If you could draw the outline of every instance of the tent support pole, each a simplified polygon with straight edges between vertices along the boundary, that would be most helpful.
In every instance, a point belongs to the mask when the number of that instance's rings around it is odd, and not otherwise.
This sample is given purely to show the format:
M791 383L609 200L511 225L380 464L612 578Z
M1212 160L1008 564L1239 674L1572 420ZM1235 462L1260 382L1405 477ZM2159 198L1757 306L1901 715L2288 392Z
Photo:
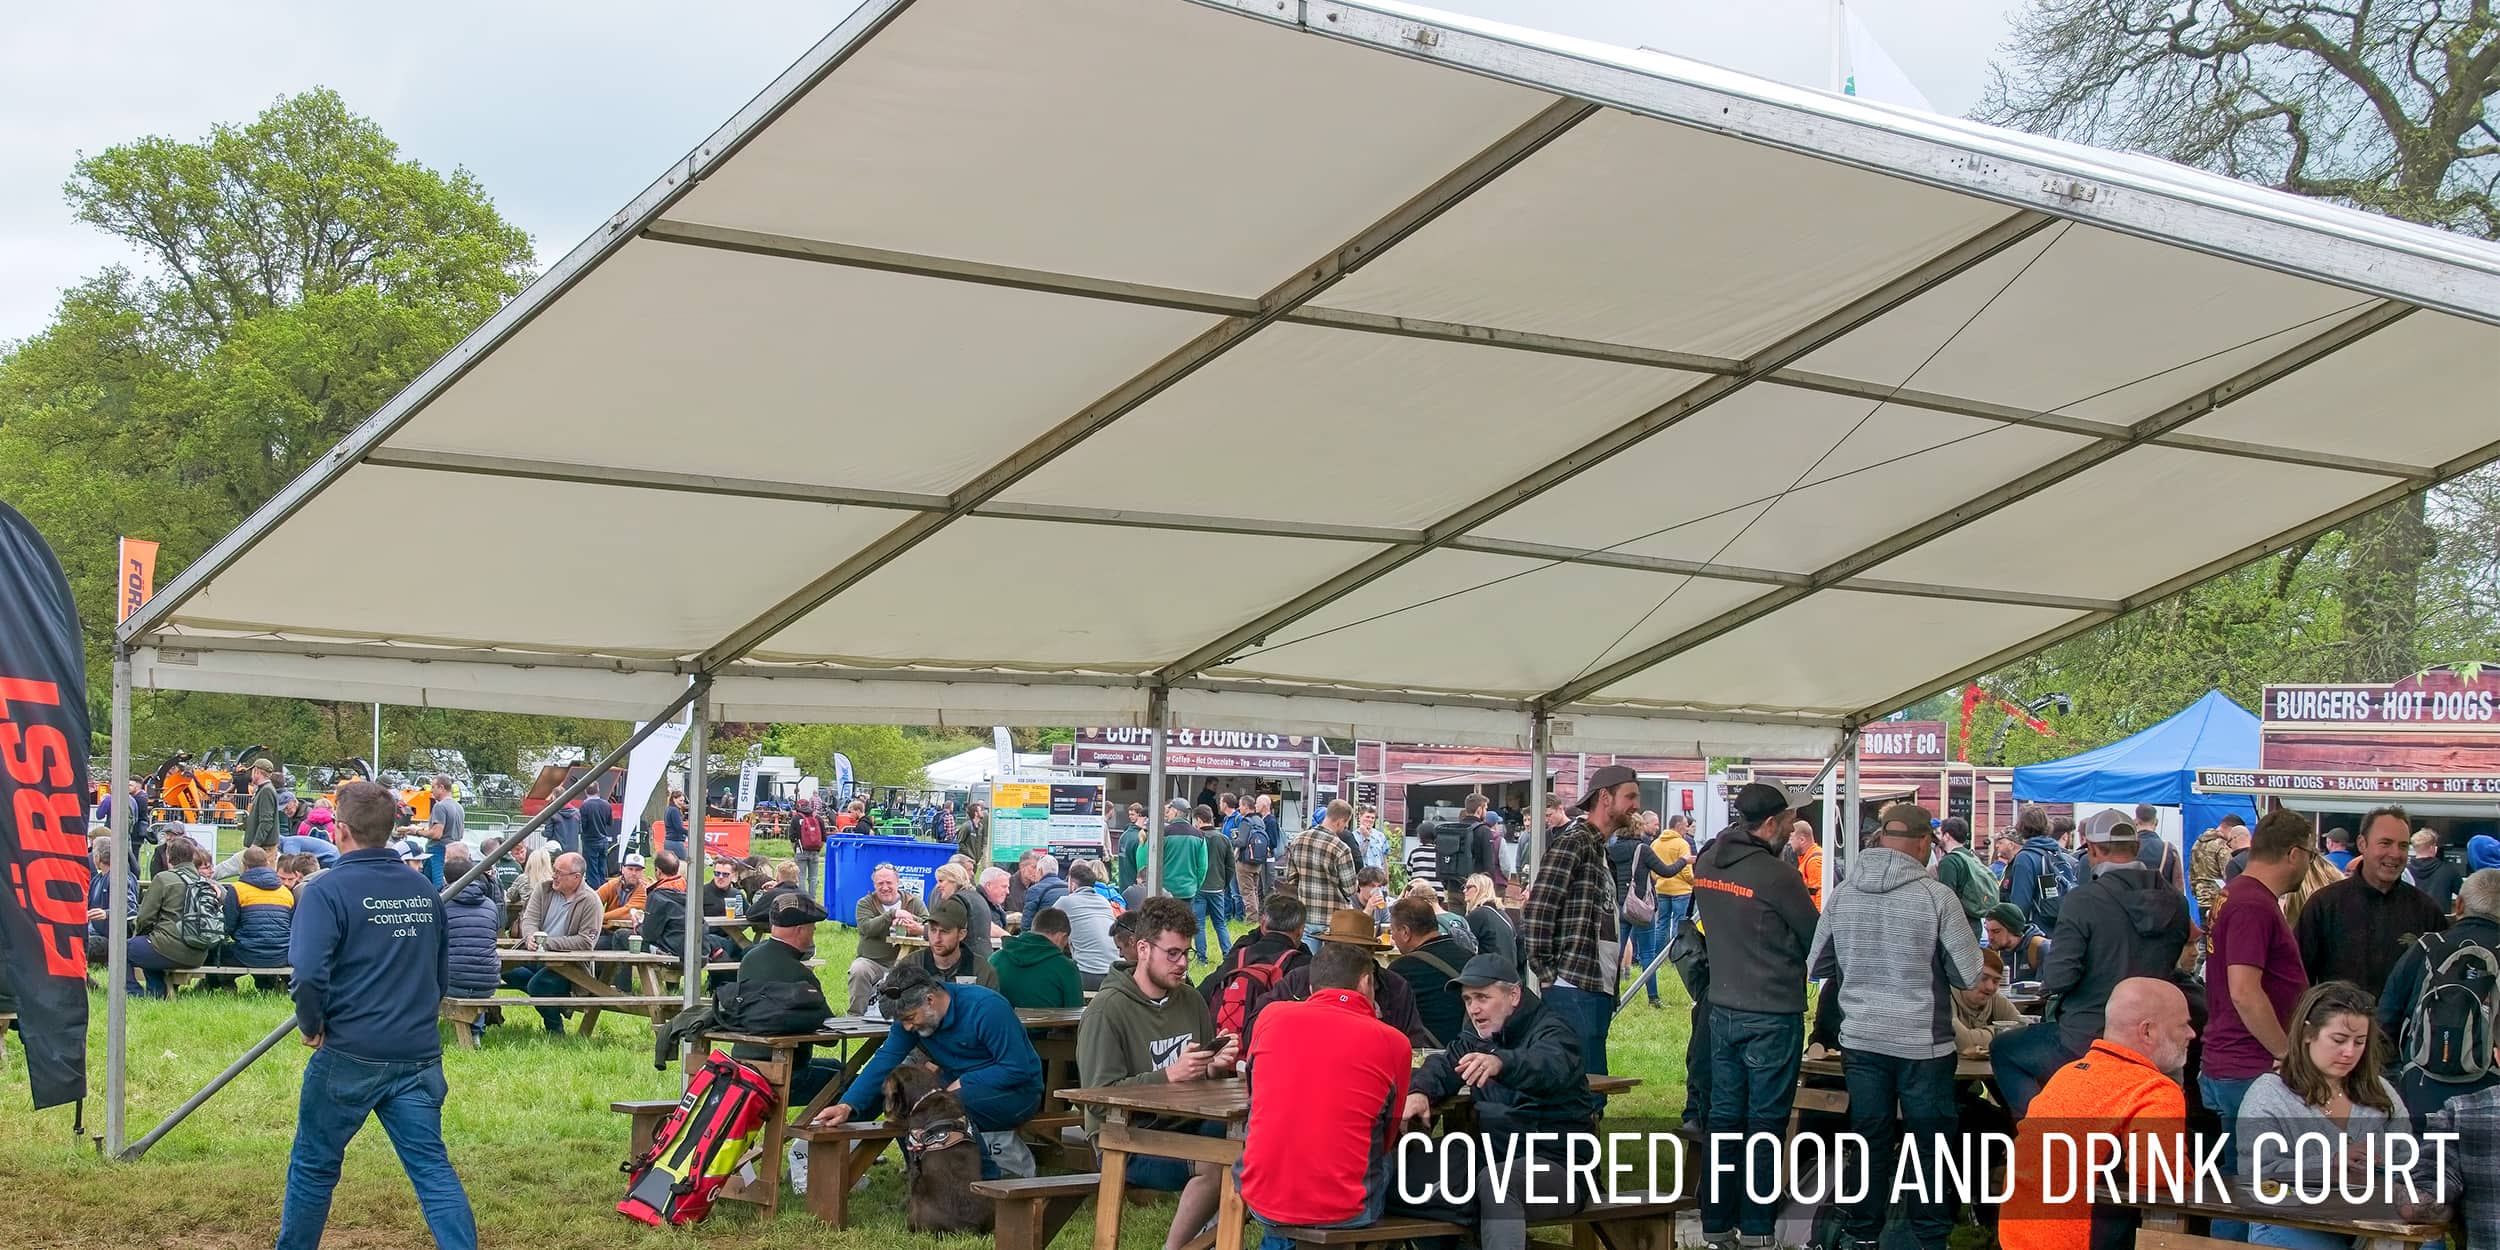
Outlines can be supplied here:
M1163 806L1166 800L1169 705L1169 688L1158 685L1148 691L1148 715L1150 739L1150 760L1145 844L1147 861L1145 875L1148 898L1162 894L1161 849L1163 829Z
M680 983L686 1007L691 1010L701 1003L707 932L706 917L701 891L708 882L705 869L708 834L708 697L697 697L689 705L689 745L687 790L689 829L682 873L686 897L683 942L684 969ZM698 679L697 689L708 696L709 679Z
M118 1157L125 1129L127 1046L128 955L131 876L136 867L132 853L134 821L140 818L129 787L132 689L131 661L128 647L115 646L112 668L109 785L111 836L108 929L105 1122L102 1144L106 1158Z
M1845 750L1836 742L1834 751L1822 770L1819 780L1822 814L1820 836L1823 852L1823 882L1808 882L1810 888L1820 893L1831 881L1835 854L1847 854L1839 836L1840 816L1838 764Z
M1863 736L1857 726L1844 724L1842 731L1848 743L1848 768L1844 781L1842 808L1848 815L1848 832L1844 841L1841 864L1841 875L1844 880L1854 869L1860 840L1857 835L1858 815L1862 793L1861 781Z
M597 777L623 759L637 743L709 689L709 678L697 676L686 691L597 763L553 795L539 813L489 850L470 870L445 886L440 897L449 899L486 872L556 814L591 788ZM123 1150L106 1149L106 1157L124 1162L135 1161L176 1126L297 1028L292 1012L285 1021L267 1034L142 1138ZM125 660L117 662L117 722L127 728L127 669ZM112 1133L119 1108L108 1103L108 1135ZM108 1069L108 1083L118 1079L119 1069ZM126 804L115 802L116 815Z
M1530 809L1524 821L1529 827L1526 845L1527 857L1521 866L1525 869L1541 861L1547 834L1543 813L1549 793L1548 767L1550 724L1548 714L1540 707L1530 713Z

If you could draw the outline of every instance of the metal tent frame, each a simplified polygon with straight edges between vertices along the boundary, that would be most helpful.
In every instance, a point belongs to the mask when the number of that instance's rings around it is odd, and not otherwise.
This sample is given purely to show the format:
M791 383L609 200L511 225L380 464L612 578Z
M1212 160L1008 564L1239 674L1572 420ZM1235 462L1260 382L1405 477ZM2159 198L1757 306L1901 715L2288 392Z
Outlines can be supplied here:
M1551 749L1837 755L1867 720L2500 456L2477 406L2500 376L2500 248L2170 166L1379 0L1079 0L1001 10L969 0L868 0L767 89L131 616L116 636L114 787L124 784L132 690L195 689L650 720L690 706L698 760L710 719L1129 724L1153 728L1153 794L1174 723L1527 747L1538 806ZM552 497L614 535L618 556L424 620L258 593L261 578L345 526L409 525L394 503L447 498L433 524L519 527ZM1288 421L1307 408L1316 431L1409 448L1443 488L1374 500L1280 475L1246 515L1201 514L1153 470L1237 450L1235 421ZM1150 613L1064 594L949 632L885 606L932 586L1015 575L1018 546L1039 535L1140 563L1246 571ZM1769 494L1702 506L1622 498L1641 472L1742 458L1777 461ZM2077 534L2069 514L2098 500L2176 510L2168 534ZM1534 613L1538 631L1510 632L1515 582L1567 603L1655 605L1618 636L1607 612ZM722 447L839 437L862 464L821 464L794 446L765 478ZM1670 242L1609 208L1690 180ZM122 946L109 1018L107 1150L121 1152ZM711 550L694 539L707 526L793 534L791 553ZM653 564L687 568L676 595L600 598ZM2179 479L2231 482L2235 508L2180 498ZM1936 485L1907 491L1872 472L1915 457ZM2366 438L2340 418L2402 379ZM1417 629L1408 611L1451 598L1470 609Z

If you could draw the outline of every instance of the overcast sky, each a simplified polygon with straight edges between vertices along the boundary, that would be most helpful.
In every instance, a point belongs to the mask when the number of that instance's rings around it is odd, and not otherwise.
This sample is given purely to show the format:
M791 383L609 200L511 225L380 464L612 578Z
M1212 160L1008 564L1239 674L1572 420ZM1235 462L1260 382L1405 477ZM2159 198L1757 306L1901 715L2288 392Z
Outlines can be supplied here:
M194 140L218 121L244 122L279 97L321 84L340 91L352 109L376 119L410 156L437 168L464 166L478 176L505 215L532 234L542 264L562 254L746 101L844 15L852 1L737 0L694 8L651 0L440 0L421 6L230 0L214 4L92 0L16 7L0 45L0 342L27 336L46 325L61 289L130 253L72 218L59 192L78 156L147 133ZM1433 0L1446 9L1629 46L1645 45L1764 75L1823 87L1829 64L1830 0ZM2017 0L1850 0L1859 18L1939 109L1960 114L1974 103Z

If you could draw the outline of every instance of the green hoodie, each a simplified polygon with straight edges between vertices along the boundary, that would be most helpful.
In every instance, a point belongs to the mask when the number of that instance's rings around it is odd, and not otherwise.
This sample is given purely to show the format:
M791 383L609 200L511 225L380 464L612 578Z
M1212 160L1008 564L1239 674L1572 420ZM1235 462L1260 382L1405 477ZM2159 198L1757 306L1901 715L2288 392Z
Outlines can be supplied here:
M1023 932L1010 937L991 960L998 982L997 989L1016 1008L1080 1008L1084 1006L1082 982L1071 958L1040 932Z
M1217 1032L1214 1017L1195 987L1183 981L1160 1003L1147 997L1138 986L1132 969L1120 964L1105 980L1095 998L1085 1008L1078 1031L1077 1052L1081 1085L1091 1087L1163 1083L1163 1069L1179 1057L1184 1043L1211 1044ZM1099 1110L1089 1107L1085 1113L1088 1136L1098 1133L1103 1119ZM1166 1127L1157 1116L1132 1116L1131 1125L1142 1128ZM1184 1131L1197 1122L1182 1123Z

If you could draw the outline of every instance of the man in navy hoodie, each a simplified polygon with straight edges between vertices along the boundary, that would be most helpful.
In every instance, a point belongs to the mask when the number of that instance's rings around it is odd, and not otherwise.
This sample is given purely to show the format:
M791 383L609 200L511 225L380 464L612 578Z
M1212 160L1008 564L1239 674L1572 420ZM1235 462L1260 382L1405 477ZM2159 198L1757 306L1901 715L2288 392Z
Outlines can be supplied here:
M366 781L341 786L336 809L350 849L333 868L307 883L298 899L289 948L298 1026L314 1054L306 1066L276 1250L318 1250L347 1145L369 1116L377 1116L406 1168L435 1243L450 1250L474 1250L478 1242L470 1204L445 1150L440 1124L445 1088L435 1014L449 982L444 907L424 875L407 868L387 846L397 814L390 793Z

